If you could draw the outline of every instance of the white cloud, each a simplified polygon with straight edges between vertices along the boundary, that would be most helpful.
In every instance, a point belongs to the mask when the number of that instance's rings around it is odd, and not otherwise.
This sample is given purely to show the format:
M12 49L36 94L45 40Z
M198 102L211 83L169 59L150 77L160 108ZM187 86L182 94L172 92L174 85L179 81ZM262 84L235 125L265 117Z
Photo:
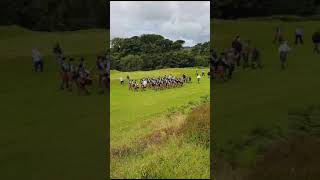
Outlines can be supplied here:
M149 33L159 34L167 38L174 40L181 39L186 41L185 46L189 46L204 42L209 41L210 37L210 1L144 1L111 1L110 8L111 8L110 15L110 33L111 39L115 37L129 37Z

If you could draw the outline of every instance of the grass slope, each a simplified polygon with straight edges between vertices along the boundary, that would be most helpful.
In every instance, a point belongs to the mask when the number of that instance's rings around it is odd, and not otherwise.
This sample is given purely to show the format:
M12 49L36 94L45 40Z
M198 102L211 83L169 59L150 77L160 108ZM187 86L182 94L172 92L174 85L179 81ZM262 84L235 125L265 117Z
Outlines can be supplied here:
M220 52L226 48L231 46L231 42L236 35L240 35L242 40L249 39L261 50L262 61L265 66L263 70L249 70L244 72L242 69L237 70L233 80L224 84L215 83L214 88L214 110L213 116L215 124L214 128L216 149L218 154L231 161L241 168L247 168L256 160L259 154L258 151L259 144L268 143L263 139L258 139L256 143L242 144L239 146L234 146L255 133L257 129L262 129L271 133L278 129L286 135L288 128L288 110L297 107L303 107L312 104L320 104L320 98L319 93L320 87L319 78L320 74L320 56L312 53L313 44L311 42L311 36L313 32L319 28L319 22L295 22L265 21L241 21L215 20L210 26L214 30L212 43ZM280 64L277 51L278 47L272 44L275 27L280 24L282 24L285 35L293 49L288 58L289 68L284 71L280 71ZM295 27L301 25L305 28L305 45L296 47L293 43L294 33Z
M58 91L59 77L58 68L52 56L52 46L59 41L67 56L71 55L77 58L83 56L89 64L94 65L96 55L101 53L108 47L106 42L108 33L104 30L92 30L68 32L34 32L14 26L0 27L0 79L1 83L0 90L0 110L1 114L0 147L0 179L45 179L49 180L64 179L102 179L105 172L105 148L106 118L107 98L94 92L91 96L79 96L73 93ZM38 47L45 60L44 65L45 73L37 74L31 72L31 51L32 47Z
M165 69L152 71L125 72L111 71L111 77L110 112L111 120L110 124L111 128L111 178L118 178L208 178L210 165L209 156L209 149L201 145L192 142L188 142L189 138L184 135L181 136L180 129L185 122L188 115L191 109L199 104L200 96L209 96L210 81L208 77L202 77L200 84L197 83L195 76L196 68L173 69ZM183 87L159 91L148 90L144 92L135 92L129 91L127 85L121 86L119 80L121 76L124 78L129 74L130 78L137 79L148 76L156 76L168 74L181 75L184 73L193 77L193 84L187 84ZM206 113L209 122L209 109Z

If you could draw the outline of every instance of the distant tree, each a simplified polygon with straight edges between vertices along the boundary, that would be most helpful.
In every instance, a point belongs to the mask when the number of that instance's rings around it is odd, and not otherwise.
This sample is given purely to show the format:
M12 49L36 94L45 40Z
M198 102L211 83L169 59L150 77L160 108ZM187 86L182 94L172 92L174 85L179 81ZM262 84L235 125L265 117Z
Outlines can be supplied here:
M152 44L156 43L156 42L164 39L164 37L160 35L152 34L144 34L140 36L141 42L145 44Z
M176 41L172 44L172 48L175 50L181 50L183 48L183 44L186 42L182 40L178 40Z
M210 50L210 43L208 42L202 44L198 44L189 50L184 49L182 45L186 42L182 40L173 41L169 39L165 39L163 36L155 34L144 34L140 36L135 36L128 38L115 38L111 40L111 49L112 59L111 68L116 69L123 71L148 70L163 68L203 66L208 66L208 63L203 59L208 59Z
M124 41L124 39L120 38L115 38L111 40L111 45L113 52L120 52L122 47L122 45Z
M121 70L126 71L134 71L141 70L143 66L143 61L140 56L136 55L130 55L126 56L120 59L120 64Z

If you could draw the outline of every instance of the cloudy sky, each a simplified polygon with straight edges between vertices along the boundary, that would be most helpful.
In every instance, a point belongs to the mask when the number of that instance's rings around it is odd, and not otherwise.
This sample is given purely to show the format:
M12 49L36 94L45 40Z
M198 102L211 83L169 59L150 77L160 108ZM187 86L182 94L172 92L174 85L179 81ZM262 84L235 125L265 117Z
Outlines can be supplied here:
M184 46L192 46L198 43L209 41L210 37L210 1L160 1L111 1L110 8L110 35L112 40L115 37L131 37L137 35L154 33L159 34L169 39L174 40L182 39L186 42Z

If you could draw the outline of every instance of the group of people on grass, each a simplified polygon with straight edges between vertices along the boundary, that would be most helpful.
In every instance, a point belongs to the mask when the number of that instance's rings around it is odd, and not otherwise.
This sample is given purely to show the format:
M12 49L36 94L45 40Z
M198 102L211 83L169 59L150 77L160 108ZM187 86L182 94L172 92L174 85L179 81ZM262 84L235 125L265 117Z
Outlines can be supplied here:
M304 30L302 26L300 26L296 28L294 34L295 39L294 41L296 45L303 44L304 42ZM314 44L313 53L315 53L319 54L320 52L320 31L318 30L319 31L315 31L312 36L312 43ZM273 43L278 43L280 44L285 41L285 40L281 26L278 26L276 29L275 35L274 38Z
M205 76L205 70L203 69L202 68L201 75L200 74L198 71L198 69L196 69L196 76L198 84L199 84L202 77ZM210 71L207 73L208 77L209 79L210 77Z
M278 49L281 66L282 69L285 69L287 66L287 57L290 50L291 52L291 49L288 42L284 37L282 28L279 25L276 29L275 35L274 38L273 43L278 43L279 45L279 49ZM294 35L294 41L295 45L303 45L304 43L304 30L302 26L298 26L295 30ZM312 42L314 46L313 51L313 53L315 53L319 54L320 52L320 31L317 31L313 33L312 38Z
M75 63L74 58L70 57L67 61L65 56L63 56L62 51L58 43L53 49L53 52L61 68L61 84L60 89L67 89L71 91L74 85L77 87L79 94L84 93L89 94L88 86L91 86L93 82L93 78L89 68L87 66L83 57L81 57L79 63ZM101 93L105 92L109 85L109 73L107 56L97 56L96 63L96 68L98 72L98 85L101 89Z
M53 54L58 65L60 70L60 89L63 90L73 91L74 87L78 88L77 89L79 94L84 94L88 95L90 93L87 87L93 84L92 74L86 64L85 60L82 56L77 63L74 57L65 57L63 53L62 49L58 43L53 47ZM110 82L109 73L109 64L107 60L107 56L98 56L96 62L96 68L98 72L98 84L101 89L101 93L105 93L109 85L109 80ZM35 72L43 71L43 59L39 51L35 47L32 51L33 64Z
M139 90L143 91L147 89L147 88L155 90L161 90L179 87L181 87L186 83L192 83L192 77L185 74L184 73L181 77L173 76L171 73L170 75L166 75L157 77L149 77L143 78L139 80L134 79L130 79L129 75L127 75L127 78L129 90L135 91L139 91ZM196 78L199 85L200 81L203 76L205 76L205 72L203 68L200 75L198 69L196 69ZM125 80L121 77L119 78L121 87L125 84ZM210 72L208 72L208 77L210 77Z
M79 64L75 63L74 58L71 57L67 59L64 57L60 60L61 72L61 80L60 89L62 90L66 89L73 92L73 88L75 85L78 89L80 94L82 92L89 94L88 88L87 87L92 84L92 81L90 77L90 71L86 68L85 63L83 58L81 58Z
M240 36L236 36L236 38L231 42L231 47L220 53L220 57L214 49L211 51L212 79L218 79L224 81L232 79L233 74L236 68L240 67L242 65L242 69L250 68L255 69L257 68L262 69L263 67L260 56L260 52L258 48L251 44L250 40L241 41ZM281 69L285 69L287 66L287 60L288 54L291 50L288 41L284 38L282 29L279 25L276 29L275 34L273 41L274 44L278 44L278 50L281 68ZM304 28L300 26L296 28L294 35L294 41L296 45L303 44L304 42ZM319 54L320 52L320 31L316 31L312 36L312 41L314 45L313 52Z
M245 40L244 42L241 41L240 36L236 36L236 37L233 41L232 40L231 47L220 53L220 57L214 49L211 52L211 61L212 69L211 67L212 74L212 78L224 81L232 79L234 71L242 66L243 69L251 68L254 69L259 68L261 69L263 67L260 58L260 52L256 46L252 46L250 41L249 40Z
M127 75L129 91L130 90L135 91L139 91L139 90L143 91L147 89L147 88L155 90L162 90L172 88L182 87L184 84L185 83L191 83L192 81L191 77L184 74L180 77L177 77L172 75L168 75L156 77L149 77L143 78L137 81L138 80L133 80L128 77ZM121 85L124 85L124 82L122 78L120 78L120 81Z

